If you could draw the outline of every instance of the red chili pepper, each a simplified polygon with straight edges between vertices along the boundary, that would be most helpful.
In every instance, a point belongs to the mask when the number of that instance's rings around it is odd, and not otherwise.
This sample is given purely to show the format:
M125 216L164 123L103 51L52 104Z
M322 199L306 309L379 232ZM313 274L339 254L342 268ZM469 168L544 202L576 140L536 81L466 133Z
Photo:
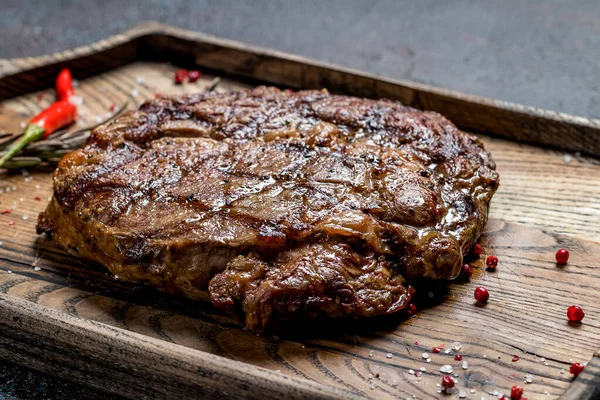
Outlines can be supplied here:
M7 152L0 160L0 166L10 159L30 142L36 141L47 138L50 134L74 121L77 114L77 108L73 101L74 93L71 74L68 69L64 69L59 74L56 81L57 101L31 119L23 135Z
M57 96L58 100L62 100L69 99L74 96L74 92L71 73L69 69L63 69L57 77L56 82L56 86Z

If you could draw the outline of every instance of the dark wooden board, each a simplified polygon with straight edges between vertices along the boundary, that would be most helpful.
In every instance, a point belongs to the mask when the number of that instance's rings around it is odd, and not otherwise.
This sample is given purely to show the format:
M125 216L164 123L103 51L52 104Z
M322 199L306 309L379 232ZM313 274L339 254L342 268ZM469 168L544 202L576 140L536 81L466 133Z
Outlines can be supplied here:
M502 262L496 275L484 272L481 261L474 262L476 273L472 281L430 288L435 299L415 317L404 321L399 317L298 327L297 331L258 336L242 330L236 321L215 311L210 304L161 295L149 289L134 289L109 277L103 270L74 259L34 233L35 219L51 192L50 170L33 172L30 176L3 173L0 177L0 207L13 208L11 215L0 215L0 224L17 223L0 231L0 318L0 357L126 396L147 398L184 397L292 398L341 397L403 398L413 394L421 398L437 398L441 364L452 364L459 375L458 387L470 397L508 391L513 384L524 386L527 398L587 398L593 398L599 377L597 356L574 384L567 370L571 361L589 361L599 346L600 269L596 268L600 252L600 164L597 159L481 136L498 164L502 185L492 203L491 218L482 241L487 254L496 253ZM111 106L133 98L132 107L157 93L174 94L202 90L217 73L223 78L218 90L234 90L265 82L297 88L325 86L341 93L399 99L410 104L436 110L451 117L462 128L514 139L598 155L598 122L459 94L408 82L397 82L211 37L150 23L95 45L47 57L0 61L0 128L18 132L21 123L51 100L51 84L58 69L68 65L80 81L78 92L84 99L79 125L88 125L108 113ZM462 342L461 354L470 366L464 371L450 354L431 355L431 364L422 359L421 354L442 343L447 347L454 341ZM177 86L171 83L176 66L199 66L206 73L200 83ZM569 326L564 313L570 303L578 303L588 312L583 325ZM493 296L484 308L473 305L472 292L476 285L488 286ZM552 261L558 247L567 247L573 252L569 265L559 269ZM419 378L407 372L422 367L428 369ZM35 90L42 89L50 95L42 101ZM532 374L532 384L524 383L524 374ZM514 354L521 356L518 362L511 361Z

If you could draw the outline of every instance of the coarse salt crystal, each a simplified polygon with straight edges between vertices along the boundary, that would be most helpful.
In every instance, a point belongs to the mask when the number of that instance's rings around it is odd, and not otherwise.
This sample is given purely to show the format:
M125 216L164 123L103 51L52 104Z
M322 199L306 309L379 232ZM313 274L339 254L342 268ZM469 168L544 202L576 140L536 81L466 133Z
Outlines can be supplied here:
M483 355L483 358L487 358L487 355Z
M451 374L453 371L453 369L451 365L444 365L440 368L440 372L448 374Z
M530 374L526 374L528 375L525 375L525 382L528 383L532 383L533 381L533 379L531 375Z
M421 367L420 370L420 371L425 372L426 372L426 368L425 367Z
M4 245L3 244L2 240L1 242L0 240L0 246Z
M373 351L369 351L368 355L369 357L373 357L374 353Z
M70 102L77 106L81 106L82 105L84 101L82 97L80 96L74 96L70 98Z
M40 185L38 184L36 184L35 189L38 190L40 189Z
M446 349L444 352L445 354L449 354L451 351L451 349Z
M416 372L412 369L411 368L408 372L409 374L414 375L415 373Z
M431 358L427 358L426 362L429 363L431 362Z
M460 342L453 342L452 345L452 350L456 351L460 351L462 347Z
M569 163L572 161L572 156L569 154L565 154L563 157L564 162Z
M471 389L471 391L470 391L472 394L476 392L476 390L475 389Z
M140 91L136 88L134 88L133 90L132 88L131 95L134 97L138 96L139 92Z
M391 359L393 356L393 354L391 353L387 353L386 356L386 358Z
M20 199L19 197L19 201L22 202L24 201L24 198L21 197Z
M6 271L10 274L13 272L10 270Z
M467 368L468 370L468 363L467 361L463 361L461 365L462 369L466 370Z
M423 353L422 354L422 358L425 359L429 358L429 354L425 352Z
M466 398L467 395L466 392L462 391L459 391L459 398Z
M23 130L27 125L27 123L25 122L21 122L20 125L20 126Z
M41 269L41 267L37 266L35 266L34 269L36 271L40 271Z
M27 220L28 218L28 216L27 215L23 215L22 218L23 220Z
M540 360L540 362L543 362L541 363L545 362L545 358L543 356Z
M141 77L137 77L136 80L136 82L140 84L144 82L144 79Z

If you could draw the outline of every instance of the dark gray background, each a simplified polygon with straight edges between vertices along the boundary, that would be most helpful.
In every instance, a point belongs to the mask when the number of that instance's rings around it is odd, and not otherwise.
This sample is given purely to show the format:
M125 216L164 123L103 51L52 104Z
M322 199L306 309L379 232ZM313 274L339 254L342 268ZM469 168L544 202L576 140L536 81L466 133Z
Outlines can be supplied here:
M156 20L170 24L394 77L414 80L475 94L586 116L600 117L600 0L515 0L495 1L489 0L331 1L307 0L277 1L182 1L152 0L135 2L123 0L86 1L0 0L0 58L39 55L93 42L124 30L142 20Z
M42 0L0 0L0 58L42 55L90 43L122 31L141 21L154 20L182 27L402 79L408 79L466 92L589 117L600 117L600 0L516 0L494 1L490 0L330 1L185 1L151 0L138 2L122 0L74 1ZM99 398L97 393L3 363L0 367L0 398L42 398L46 399Z

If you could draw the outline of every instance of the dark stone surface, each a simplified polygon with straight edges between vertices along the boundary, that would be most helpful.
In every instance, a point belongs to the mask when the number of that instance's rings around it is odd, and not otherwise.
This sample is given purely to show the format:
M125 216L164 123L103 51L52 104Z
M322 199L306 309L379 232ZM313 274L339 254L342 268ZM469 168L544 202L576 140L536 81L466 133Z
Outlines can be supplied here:
M596 0L516 0L494 1L465 0L445 1L432 0L406 1L305 1L189 1L147 0L143 1L111 0L84 1L70 0L0 0L0 58L42 55L91 43L122 31L143 20L154 20L182 27L402 79L408 79L466 92L589 117L600 117L600 2ZM0 364L0 399L30 399L109 398L92 391L7 364Z
M98 400L118 400L122 398L108 395L105 393L72 383L65 380L50 376L8 363L0 361L0 400L60 400L75 399Z
M600 2L596 0L515 0L493 1L465 0L446 1L432 0L406 1L301 1L187 1L150 0L135 2L124 0L81 1L21 0L0 0L0 58L39 55L90 43L122 31L143 20L156 20L177 26L221 36L398 78L409 79L466 92L584 116L600 117Z

